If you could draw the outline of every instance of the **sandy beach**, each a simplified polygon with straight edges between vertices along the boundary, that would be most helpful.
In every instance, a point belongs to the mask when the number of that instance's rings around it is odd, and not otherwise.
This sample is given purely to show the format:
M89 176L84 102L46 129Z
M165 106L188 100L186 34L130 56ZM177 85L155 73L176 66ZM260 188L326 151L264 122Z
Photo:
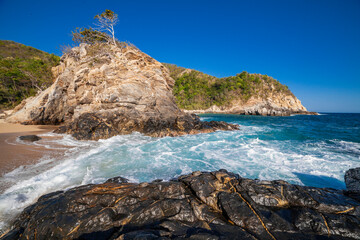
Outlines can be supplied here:
M6 173L11 171L20 166L24 165L28 165L36 163L40 158L46 154L59 154L59 150L49 149L42 146L37 146L33 144L23 144L17 141L16 142L17 137L24 135L37 135L45 133L50 132L56 128L56 126L30 125L24 125L18 124L6 123L1 118L0 123L0 177Z

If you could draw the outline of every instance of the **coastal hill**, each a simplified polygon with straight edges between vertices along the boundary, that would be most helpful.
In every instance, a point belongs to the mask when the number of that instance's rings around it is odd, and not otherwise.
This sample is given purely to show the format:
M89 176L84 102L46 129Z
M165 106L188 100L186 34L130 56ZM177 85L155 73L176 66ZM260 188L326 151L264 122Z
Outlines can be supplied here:
M162 63L170 70L170 75L175 81L173 92L177 103L180 108L196 113L227 113L253 115L283 116L287 116L291 114L309 114L306 109L301 103L287 87L271 77L265 75L243 72L234 76L222 78L217 78L195 70L179 67L173 64Z
M24 99L30 96L34 96L39 90L43 90L50 86L53 82L53 78L51 68L59 64L60 57L42 51L35 48L11 41L4 40L0 40L0 109L5 109L12 108L19 104Z
M211 76L196 70L188 69L171 64L162 63L169 71L170 75L174 80L173 94L178 107L186 111L197 113L229 113L253 115L277 115L284 116L292 114L309 113L288 87L282 84L278 81L266 75L254 74L243 72L234 76L223 78L219 78ZM59 57L25 45L11 41L6 41L0 40L0 90L0 109L12 108L28 97L35 96L37 92L45 89L53 83L58 74L58 70L51 71L52 67L59 65L60 61Z
M73 48L63 55L59 65L52 69L55 79L52 85L34 97L28 98L15 108L13 114L5 120L12 123L35 124L62 124L57 133L68 133L79 139L89 139L96 140L102 138L107 138L121 134L128 134L134 131L140 132L150 136L162 137L213 131L238 129L237 125L228 124L224 122L203 122L195 115L185 113L179 109L172 94L172 89L175 81L170 77L168 70L160 63L133 46L119 42L115 45L106 43L82 44L78 47Z

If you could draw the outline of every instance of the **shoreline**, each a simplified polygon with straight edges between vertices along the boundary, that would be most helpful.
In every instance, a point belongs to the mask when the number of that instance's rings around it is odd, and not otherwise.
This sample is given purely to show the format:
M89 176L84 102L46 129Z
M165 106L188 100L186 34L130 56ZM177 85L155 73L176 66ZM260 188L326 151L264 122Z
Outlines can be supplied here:
M233 115L252 116L283 116L288 117L286 116L301 115L320 115L319 113L315 112L303 111L305 112L281 112L281 114L276 113L272 114L262 114L258 112L247 112L244 110L240 111L224 110L199 110L191 110L181 109L186 113L199 115L197 114L229 114Z
M132 136L129 138L125 138L120 141L117 139L113 139L117 141L112 141L112 140L108 142L104 142L106 143L105 145L100 142L100 143L95 145L95 149L96 148L100 145L101 149L100 151L93 151L91 154L81 158L81 159L76 160L76 164L72 164L74 163L70 161L58 168L54 171L52 171L52 174L44 174L48 176L44 177L40 176L39 178L34 178L32 182L30 181L26 181L29 179L29 175L28 174L26 174L30 172L31 174L38 175L37 167L45 162L47 162L46 158L43 158L43 159L39 161L39 164L31 165L28 169L26 165L25 168L25 170L23 175L23 179L22 180L21 178L19 182L19 175L18 173L22 171L23 167L19 168L20 171L17 169L10 174L6 175L5 176L9 179L8 175L9 176L11 177L14 176L12 180L18 181L17 183L21 183L15 185L19 185L24 181L25 184L24 185L27 189L31 189L27 191L29 192L23 191L21 190L25 189L23 187L19 188L11 188L8 192L7 190L5 195L4 193L4 197L5 197L2 202L3 203L2 206L6 206L2 209L4 209L4 213L3 215L5 220L4 221L3 220L4 224L8 224L9 223L8 219L10 219L10 217L8 218L6 217L11 216L21 208L16 206L20 206L24 203L23 200L24 199L25 199L29 196L30 196L29 199L32 199L33 196L35 196L35 194L34 194L36 189L46 189L47 187L48 186L52 187L48 189L50 189L58 186L59 182L64 181L63 179L65 179L65 181L74 177L74 173L76 176L76 177L82 181L83 181L82 186L84 186L87 184L94 184L99 183L100 185L103 181L107 181L105 180L101 180L101 182L97 179L100 179L106 175L108 174L104 174L104 176L102 173L107 171L108 169L109 171L109 175L104 179L107 179L114 176L129 177L127 178L132 179L131 176L133 174L129 174L129 176L124 176L124 174L120 173L114 174L115 172L120 171L123 169L127 169L126 164L122 166L120 163L124 162L130 162L131 160L131 156L129 160L126 158L124 157L129 157L128 153L132 154L134 152L130 150L133 149L139 149L139 148L135 143L135 146L132 148L128 148L127 146L123 147L123 143L124 145L128 145L126 144L129 143L129 139L130 139L134 138ZM171 146L173 147L170 147L171 145L170 146L166 140L165 142L161 141L162 143L163 144L159 145L158 146L159 142L155 141L155 145L153 145L151 144L144 148L140 148L145 151L150 149L150 150L154 148L154 146L156 146L159 150L160 151L153 152L151 152L155 154L153 155L156 155L162 151L164 151L164 148L158 148L159 147L165 146L167 151L172 152L173 149L178 148L181 144L179 143L190 142L188 141L192 139L179 139L184 141L180 141L182 142L174 141L177 143ZM51 147L53 143L57 144L55 138L55 141L54 141L54 137L56 138L58 137L63 137L63 135L49 134L43 134L45 135L40 135L43 139L38 142L35 142L35 144L31 143L28 144L28 145L37 147L37 143L41 144L39 145L45 145L41 143L44 139L45 140L43 143L46 143L46 140L48 138L53 138L51 139L50 140L50 145ZM216 140L214 141L219 142L219 145L216 145L218 150L220 148L218 147L224 148L225 144L228 146L228 144L225 140L225 142L221 141L221 139L222 138L216 138L214 139L213 137L211 138L202 138L203 143L205 139L206 142L210 142L212 141L210 140ZM148 164L145 164L149 162L149 163L153 162L151 158L152 157L149 157L149 154L141 155L142 156L144 156L144 158L148 158L150 159L146 161L145 161L139 165L139 161L133 161L138 165L134 165L138 170L139 168L139 166L148 166ZM42 194L37 195L36 198L34 197L35 200L37 198L41 196L45 196L50 193L52 192L53 193L60 191L62 190L60 189L70 189L66 187L62 187L58 189L54 189L50 191L46 192L45 192ZM156 178L151 178L150 180L146 180L138 181L139 185L138 185L139 187L137 188L141 188L141 189L148 184L151 184L151 181ZM210 149L207 147L202 150L208 150L212 151L215 150L214 152L218 153L220 153L216 155L223 156L228 156L225 148L225 153L224 151L220 152L216 152L216 149L217 148L212 148ZM224 163L229 160L226 159L230 159L233 158L237 156L244 156L237 153L241 153L242 152L238 152L234 154L233 153L230 157L232 158L222 158L223 160L219 163ZM68 171L65 170L66 168L73 169L73 168L78 169L76 168L80 169L80 168L84 170L82 175L77 175L79 171L78 170L72 171L74 170ZM314 174L314 176L321 176L316 178L312 178L309 180L313 181L317 181L317 182L323 178L320 177L322 176L318 174L320 173L316 173L319 175ZM120 146L122 147L118 148L119 152L121 153L114 155L112 154L113 152L107 150L112 149L116 149ZM286 190L286 188L285 186L290 186L286 184L285 184L283 188L282 189L280 185L281 192L280 190L280 196L286 196L286 192L285 195L283 194L283 190ZM263 149L264 145L262 145L263 147L262 148L258 148L257 149L256 144L254 148L253 145L248 145L249 147L250 148L255 150L258 151ZM157 174L155 175L154 173L154 177L157 177L157 179L164 179L166 180L163 184L167 185L167 179L162 177ZM167 159L171 160L172 162L171 161L172 166L176 166L176 162L172 161L173 157L170 155L168 155ZM199 157L194 157L195 160L199 159L201 157L203 159L200 159L206 161L204 156L206 155L196 155L200 157L198 158ZM286 181L290 181L287 179L285 180L284 177L280 177L282 178L271 178L270 180L262 180L265 181L274 181L272 180L275 179L283 179ZM165 163L164 166L169 165L167 164L166 163L166 159L163 160L163 158L154 158L159 160L159 162L161 161ZM52 163L59 164L57 163L62 162L55 159L51 159ZM284 161L278 162L275 161L275 164L280 165L287 165L283 163L285 162ZM278 118L274 120L276 120L279 122L284 122L282 121L288 119L289 118L278 119ZM71 154L69 158L72 158L77 159L77 157L78 155ZM199 169L200 166L200 168L203 166L199 165L196 165L196 169L191 170L194 171L198 169L200 170L204 170L203 169ZM196 145L205 146L203 145L199 145L202 143L197 141L196 143L190 145L195 146ZM300 176L302 175L296 175L299 180L303 181L301 177L303 177L306 175ZM92 144L91 144L88 149L91 150L93 150L94 149L94 145ZM245 176L248 180L245 181L247 181L253 179L251 176L246 176L246 173ZM233 145L235 146L230 145L231 147L231 149L236 149L234 148L240 146L238 145ZM265 118L263 119L261 119L260 125L264 125L264 121L262 121L267 118ZM258 125L251 121L251 126L258 126L259 124ZM67 138L64 138L65 141L63 141L65 144L69 143ZM251 130L254 134L254 132L257 132L257 130L255 130L252 128L251 128L247 130ZM177 161L182 163L180 164L185 164L184 163L183 159L179 159L179 161ZM274 128L276 131L279 127L279 125L274 124L276 125ZM272 119L267 117L268 122L272 122ZM142 175L147 172L145 171L140 171L140 175L141 173ZM55 182L54 184L50 185L47 184L52 181ZM16 140L16 136L20 135L17 133L10 133L16 135L15 138ZM271 148L271 146L267 145L266 144L265 148ZM277 155L271 155L271 159L272 157L276 158ZM105 156L100 158L96 157L96 158L93 156ZM136 181L130 180L131 181L130 184L133 183L137 182ZM303 161L303 159L301 159L299 158L301 164ZM215 166L216 162L212 162L213 166ZM238 171L237 169L235 173L239 173L240 175L239 169ZM87 151L83 151L80 153L87 153ZM137 160L142 158L134 158L134 160ZM220 164L216 166L228 166L226 165L220 165ZM341 189L339 189L335 191L344 191ZM14 208L10 210L7 210L11 207L10 206ZM284 145L290 145L289 143L285 143ZM186 147L185 145L184 149L188 149L187 145ZM347 210L349 208L351 207L345 206ZM109 159L114 159L110 161L108 161L106 160ZM309 186L304 183L306 182L303 182L305 186ZM338 212L343 211L341 208ZM167 169L166 167L166 171L169 171L168 167ZM153 168L149 168L150 170L155 169ZM262 134L262 130L260 130L261 135ZM260 161L264 161L262 159L261 157ZM98 172L103 172L100 174L98 174ZM105 160L106 161L102 162L104 158ZM120 166L118 169L115 167ZM211 220L209 224L213 223L212 222ZM235 141L239 138L237 138L233 140L235 140ZM244 142L245 145L248 142ZM173 152L175 154L179 152ZM183 151L179 151L180 154ZM273 153L275 151L273 151L269 153ZM157 167L159 166L157 165L153 165ZM231 167L234 167L234 165L231 165ZM172 172L176 173L178 172L174 171ZM198 175L198 173L195 173L195 175ZM232 186L229 187L232 189L233 189ZM25 207L30 206L28 205L24 206ZM327 178L326 181L330 179L328 178ZM196 148L194 150L198 151ZM304 159L305 163L306 161L306 159ZM159 181L154 181L155 183ZM0 181L0 186L2 185ZM23 208L21 207L22 208L21 211L23 211ZM81 230L80 225L79 230ZM142 138L138 139L141 140L142 140ZM139 141L134 141L137 142L141 142ZM121 150L124 150L122 153ZM193 161L191 158L190 161ZM34 171L29 171L29 170L33 170ZM296 183L291 183L294 184L298 184ZM104 211L103 212L107 211L107 209ZM19 143L19 139L17 142ZM249 169L251 168L247 168L245 169ZM335 177L333 179L337 180L335 178ZM310 162L313 162L313 158L312 161ZM240 164L244 165L243 163ZM229 168L229 165L228 167L225 168ZM231 169L234 171L236 170ZM54 195L49 194L52 196ZM70 228L69 233L71 230ZM302 119L298 120L301 121L301 120ZM284 123L285 125L287 124L285 123ZM253 136L252 133L251 136ZM148 141L144 142L147 143L147 142ZM102 147L105 146L105 148ZM296 148L298 147L296 146L295 146ZM209 161L207 161L207 162L211 162ZM151 163L150 166L152 166ZM181 173L180 171L179 175ZM86 178L83 177L87 176L86 177ZM94 182L91 181L95 180L94 181ZM8 195L12 194L11 195L11 196ZM7 225L3 225L6 226L8 226ZM33 133L35 132L30 132ZM292 133L294 132L289 132ZM224 135L219 135L222 136ZM21 145L21 140L20 143ZM82 164L85 163L87 164ZM27 184L30 183L32 184ZM31 187L34 186L36 187ZM43 190L39 191L40 192ZM39 198L42 199L44 198ZM265 122L267 122L266 120ZM296 126L295 124L294 126ZM42 127L41 125L40 127ZM208 141L209 139L210 141ZM220 141L218 141L219 139ZM298 145L297 143L296 145ZM345 146L347 146L346 144ZM249 152L248 150L247 152ZM76 151L75 153L77 153ZM287 157L286 159L288 159ZM251 160L253 160L252 158ZM183 165L179 165L181 166ZM47 165L46 167L48 167ZM130 169L129 167L128 169ZM218 169L220 169L219 167ZM274 169L276 169L275 167ZM294 169L293 167L292 169ZM205 169L204 171L206 171ZM185 174L187 174L186 172ZM284 176L286 176L285 174ZM292 179L291 181L293 181ZM77 187L76 185L75 187ZM1 229L1 225L0 227ZM104 153L106 154L103 154ZM240 160L241 162L241 159ZM99 164L100 163L102 164ZM123 167L124 166L126 167ZM236 169L236 166L235 167ZM271 172L271 169L270 170ZM93 171L94 170L96 171ZM40 172L41 174L41 171ZM274 180L275 181L277 180ZM120 199L120 196L119 197ZM16 207L13 207L14 206Z
M32 165L38 163L41 158L45 156L56 156L63 153L58 149L50 149L45 147L41 145L37 145L30 142L21 142L17 141L17 137L25 135L38 135L48 133L53 131L57 126L45 125L23 125L19 124L5 123L4 120L0 120L0 150L1 154L0 161L0 177L2 177L6 174L14 170L19 167L23 166ZM9 187L9 185L2 185L0 188L0 193ZM43 139L47 139L44 136Z
M39 134L51 131L57 128L57 126L53 125L26 125L10 123L5 122L4 119L0 119L0 134L13 134L18 133L16 134L25 133Z

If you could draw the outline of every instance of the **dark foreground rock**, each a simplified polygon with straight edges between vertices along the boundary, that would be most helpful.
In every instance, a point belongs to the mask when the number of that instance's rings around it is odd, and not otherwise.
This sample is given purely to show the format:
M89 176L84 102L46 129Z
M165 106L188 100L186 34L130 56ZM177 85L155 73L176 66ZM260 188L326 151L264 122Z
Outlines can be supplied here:
M122 178L109 179L105 184L80 186L65 192L61 191L42 196L37 203L25 209L13 225L13 229L2 239L186 239L347 239L360 239L360 202L346 195L340 190L315 188L292 185L284 181L259 181L242 178L235 174L222 170L214 172L196 172L168 182L157 181L138 184L128 183Z
M347 171L344 178L345 178L345 180L346 186L348 190L356 191L360 191L360 167L352 169L351 169Z
M346 172L344 177L347 189L345 192L346 195L358 200L360 203L360 167L352 169L351 169Z
M41 140L41 137L34 135L26 135L22 136L19 136L19 139L23 141L28 141L32 142L36 141Z

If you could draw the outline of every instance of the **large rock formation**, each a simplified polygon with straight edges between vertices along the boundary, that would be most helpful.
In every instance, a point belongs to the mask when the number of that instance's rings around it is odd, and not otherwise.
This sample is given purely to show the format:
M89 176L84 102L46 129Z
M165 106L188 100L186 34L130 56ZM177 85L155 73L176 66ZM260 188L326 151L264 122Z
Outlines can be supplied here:
M70 133L78 139L93 139L106 138L120 134L126 134L137 131L153 136L172 136L191 133L208 132L220 129L224 130L237 129L237 127L223 122L201 122L197 116L184 113L176 105L172 92L174 81L169 75L168 70L160 63L134 47L129 46L121 47L103 44L96 44L92 45L82 44L78 47L75 47L61 58L61 64L52 70L56 78L53 85L36 96L28 99L15 109L15 113L6 120L10 122L18 122L26 124L65 124L57 131L61 133Z
M133 184L120 177L111 179L104 184L80 186L65 192L61 191L42 196L37 203L25 209L12 228L2 239L143 239L280 239L360 239L360 202L346 195L341 190L307 187L292 185L284 181L264 181L245 179L224 170L214 172L195 172L189 175L182 176L169 182L155 181L151 183Z

